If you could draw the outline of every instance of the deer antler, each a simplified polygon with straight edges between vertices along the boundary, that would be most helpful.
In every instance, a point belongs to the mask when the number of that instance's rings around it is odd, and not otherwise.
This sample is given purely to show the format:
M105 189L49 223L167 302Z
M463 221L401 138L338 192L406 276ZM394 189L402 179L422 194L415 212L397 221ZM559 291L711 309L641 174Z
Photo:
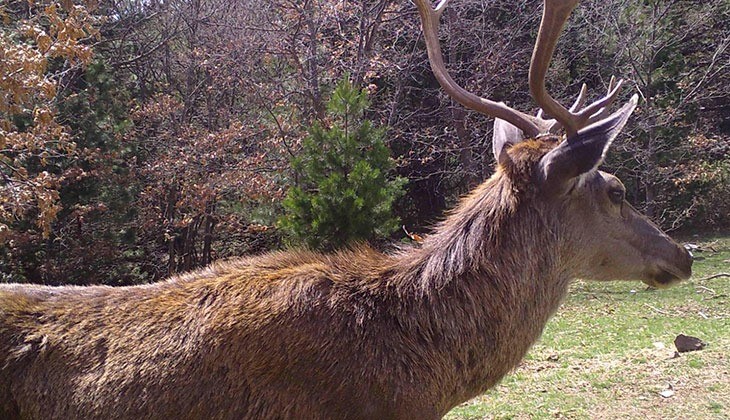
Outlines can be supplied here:
M577 112L583 105L585 101L587 90L587 86L583 84L578 97L574 103L568 111L579 122L578 129L593 123L606 117L611 106L619 90L623 83L623 79L616 82L616 79L613 75L610 80L607 95L603 97L586 107ZM549 119L551 123L548 130L549 133L554 134L558 133L560 129L565 127L557 119ZM543 119L544 110L541 108L536 117Z
M449 0L441 0L434 9L431 5L429 0L414 0L420 15L430 64L433 72L442 87L449 96L466 107L486 115L502 119L514 125L524 132L526 136L534 137L547 130L550 126L546 121L521 112L510 107L503 103L496 102L478 96L466 90L456 83L450 75L444 63L438 36L439 20L447 5Z
M529 82L531 94L541 108L556 119L556 122L550 125L549 132L555 132L561 127L565 128L568 137L572 136L580 129L604 117L608 109L615 99L623 83L622 79L616 82L614 77L611 78L607 94L590 105L578 111L585 99L586 88L584 84L578 98L572 107L568 110L550 96L547 92L545 86L545 77L549 66L559 37L565 23L580 0L545 0L542 19L532 56L529 74Z
M531 116L510 107L505 104L480 97L464 89L454 81L445 66L438 37L439 20L450 0L440 0L436 7L432 7L430 0L414 0L420 15L430 64L433 72L442 87L449 96L466 107L486 115L504 120L520 129L527 137L535 137L542 134L555 133L563 127L569 137L573 135L580 129L605 117L609 108L616 98L623 81L611 78L607 94L584 108L580 109L584 104L587 90L584 84L577 99L570 109L565 108L548 94L545 87L545 77L553 55L557 41L565 23L580 0L545 0L542 20L531 60L529 75L530 93L541 109L537 116ZM555 119L543 119L543 112L546 112Z

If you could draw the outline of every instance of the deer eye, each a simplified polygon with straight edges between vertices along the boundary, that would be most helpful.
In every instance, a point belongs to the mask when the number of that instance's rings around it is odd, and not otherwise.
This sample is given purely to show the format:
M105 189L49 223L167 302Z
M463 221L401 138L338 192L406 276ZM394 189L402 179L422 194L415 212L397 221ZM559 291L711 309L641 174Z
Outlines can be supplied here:
M612 189L608 191L609 199L615 204L622 204L624 200L625 196L625 191L621 189Z

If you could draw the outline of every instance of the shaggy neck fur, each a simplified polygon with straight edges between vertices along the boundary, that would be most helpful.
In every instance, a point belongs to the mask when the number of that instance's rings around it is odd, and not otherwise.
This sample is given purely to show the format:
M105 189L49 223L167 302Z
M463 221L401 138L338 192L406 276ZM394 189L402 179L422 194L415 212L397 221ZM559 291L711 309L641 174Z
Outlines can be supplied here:
M454 389L443 391L455 395L454 401L444 401L445 406L479 394L489 388L518 363L537 338L567 292L570 276L560 262L560 243L556 217L545 210L534 197L536 193L530 169L551 144L537 141L514 147L511 152L513 160L464 200L420 248L399 256L395 281L402 289L421 296L425 305L430 307L432 317L414 328L423 328L435 348L443 347L444 352L453 356L449 363L433 366L434 370L442 369L440 381L453 385Z

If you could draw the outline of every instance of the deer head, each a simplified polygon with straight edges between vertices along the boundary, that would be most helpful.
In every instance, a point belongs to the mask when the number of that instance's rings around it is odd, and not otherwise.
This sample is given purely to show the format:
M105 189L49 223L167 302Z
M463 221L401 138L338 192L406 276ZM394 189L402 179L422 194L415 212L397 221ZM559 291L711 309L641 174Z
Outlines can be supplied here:
M477 96L458 85L449 74L444 63L438 39L439 20L449 0L441 0L435 8L426 0L414 0L419 10L430 63L437 80L450 97L468 108L495 118L493 140L493 152L499 168L503 170L505 176L529 176L536 191L534 197L535 205L558 214L560 234L571 256L571 274L577 277L600 280L625 279L638 279L654 287L665 287L691 276L692 256L648 219L628 204L625 199L625 189L620 180L614 176L598 170L612 141L617 137L639 102L637 94L613 114L608 114L623 82L611 79L607 94L584 107L587 88L583 86L574 104L568 110L546 92L545 77L558 39L564 25L579 0L545 0L543 15L530 66L529 81L531 95L542 110L535 116L526 114L501 103ZM542 145L533 147L542 153L538 158L526 159L516 151L526 147L526 143ZM525 162L532 166L519 173Z

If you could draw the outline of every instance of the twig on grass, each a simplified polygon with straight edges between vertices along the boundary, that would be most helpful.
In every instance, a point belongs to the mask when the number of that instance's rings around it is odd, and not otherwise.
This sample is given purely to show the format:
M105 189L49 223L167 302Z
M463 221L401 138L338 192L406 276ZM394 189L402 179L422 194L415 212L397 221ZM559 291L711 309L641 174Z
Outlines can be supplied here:
M715 290L712 289L704 286L698 285L697 284L697 289L700 289L709 292L714 295L716 295L716 294Z
M645 306L661 314L666 315L671 315L667 312L650 305L646 303L644 303L644 307Z
M718 273L716 274L710 276L698 280L703 281L710 280L721 277L730 277L730 273Z

